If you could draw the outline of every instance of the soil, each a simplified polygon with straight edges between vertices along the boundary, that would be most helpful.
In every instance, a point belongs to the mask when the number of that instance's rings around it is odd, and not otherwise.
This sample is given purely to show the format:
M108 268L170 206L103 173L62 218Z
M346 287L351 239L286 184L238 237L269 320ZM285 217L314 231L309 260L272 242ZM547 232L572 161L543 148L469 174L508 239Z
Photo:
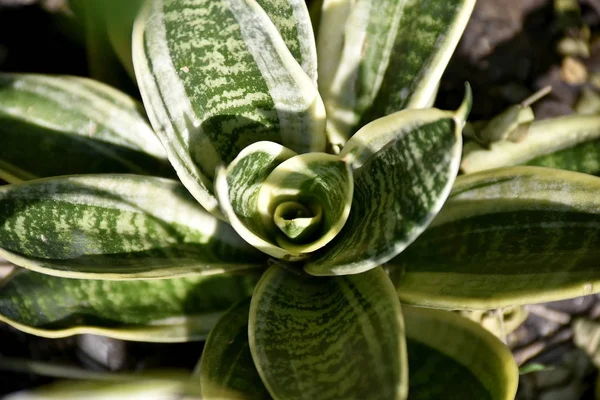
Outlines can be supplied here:
M563 57L556 51L559 40L565 35L555 18L552 0L478 0L476 8L455 54L442 80L436 107L454 109L462 98L465 80L472 85L475 100L471 116L472 120L487 119L546 85L552 85L553 93L534 105L537 119L573 113L575 104L583 88L590 84L566 82L562 73ZM534 362L555 367L554 371L568 370L570 379L549 377L547 372L529 374L522 376L519 392L519 399L560 399L593 398L593 382L597 373L586 356L581 356L573 340L572 322L578 317L585 316L593 319L600 317L600 303L596 295L530 308L528 320L506 339L517 359L524 365ZM54 17L39 7L36 0L0 0L0 71L87 75L86 59L83 47L68 39L56 26ZM25 334L0 323L0 357L17 357L83 366L98 370L138 370L155 366L193 368L201 351L201 343L169 345L110 341L113 351L111 358L103 364L91 360L80 352L77 338L50 340ZM0 372L0 394L49 383L52 379L35 375L11 372ZM600 0L581 0L582 17L594 36L600 31ZM591 73L600 73L600 40L592 41L590 56L576 59ZM46 1L45 5L59 7L60 0Z

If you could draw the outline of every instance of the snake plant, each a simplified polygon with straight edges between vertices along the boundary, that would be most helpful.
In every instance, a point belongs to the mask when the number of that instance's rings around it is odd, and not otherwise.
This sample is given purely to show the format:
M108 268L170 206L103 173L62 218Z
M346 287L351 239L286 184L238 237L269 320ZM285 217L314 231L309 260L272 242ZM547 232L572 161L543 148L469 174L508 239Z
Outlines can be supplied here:
M317 3L312 21L304 0L149 0L137 14L129 47L128 29L112 30L111 42L136 79L144 106L116 89L86 78L3 73L0 78L0 177L11 184L0 187L0 255L18 266L0 285L0 320L28 333L52 338L91 333L127 340L162 342L206 340L199 365L191 380L206 398L344 399L511 399L516 393L518 369L509 351L498 339L473 322L447 310L493 308L567 298L600 291L600 271L597 264L600 240L600 178L572 172L534 167L503 168L460 176L462 132L471 104L470 88L455 112L430 108L443 72L474 7L475 0L327 0Z

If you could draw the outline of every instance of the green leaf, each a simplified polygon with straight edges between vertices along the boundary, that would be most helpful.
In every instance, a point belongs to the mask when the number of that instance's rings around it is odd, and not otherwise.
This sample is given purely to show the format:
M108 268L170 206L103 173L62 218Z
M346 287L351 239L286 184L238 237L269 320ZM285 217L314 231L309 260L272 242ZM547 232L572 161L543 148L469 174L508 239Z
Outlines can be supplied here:
M319 75L325 78L320 84L328 114L328 133L333 144L342 144L360 127L378 118L406 108L418 108L427 107L435 93L442 74L460 38L475 4L475 0L411 0L407 1L387 0L376 2L369 0L357 0L352 6L350 1L341 2L333 1L325 2L320 30L326 35L319 35L318 47L319 59Z
M403 321L399 302L387 276L381 267L360 275L319 278L294 274L274 265L263 276L255 289L250 308L249 331L250 349L256 366L265 385L274 399L340 399L349 398L372 399L406 399L407 379L406 354Z
M252 143L264 140L280 143L296 152L322 151L325 147L324 123L325 117L324 107L314 83L294 58L273 22L257 2L246 0L210 0L172 1L156 0L149 3L136 22L134 30L133 57L138 83L151 121L169 154L169 158L187 188L209 212L218 213L218 205L212 189L212 180L219 165L232 161L244 147ZM296 31L305 32L308 28L305 19L298 19ZM274 13L277 9L279 2L264 0L264 4ZM298 2L289 4L301 18L302 10ZM304 43L309 39L300 37L299 42Z
M391 261L390 275L396 286L401 300L408 303L432 307L457 309L474 308L492 308L565 299L600 292L600 271L597 266L600 253L600 178L574 172L535 167L511 167L461 176L457 179L451 195L441 212L424 234L403 253Z
M337 156L323 153L311 153L297 156L283 162L272 171L261 187L258 197L258 209L263 219L263 223L268 226L273 233L275 242L294 256L303 256L325 246L337 235L344 225L349 215L353 192L353 179L351 167Z
M4 396L4 400L62 400L67 399L90 400L104 400L108 399L129 400L149 399L172 400L179 400L183 398L188 400L197 399L197 397L187 397L189 393L184 382L175 380L170 381L155 379L141 378L135 381L125 382L87 381L80 382L74 381L59 382L37 388L21 391Z
M208 399L267 399L271 398L263 384L254 364L248 341L248 321L250 305L250 297L234 305L219 321L212 330L204 347L199 368L200 386L204 397Z
M461 163L461 168L466 174L496 168L530 163L533 165L562 167L563 165L569 169L578 170L582 168L583 173L589 168L594 172L598 167L597 144L589 144L584 146L585 143L600 140L600 116L588 115L572 115L532 122L524 138L519 142L502 141L491 144L488 150L473 142L465 144L463 159ZM577 161L573 161L573 157L578 157ZM587 168L587 163L592 163Z
M282 258L289 255L289 253L269 240L269 233L258 210L258 195L263 183L275 168L284 161L296 155L296 153L278 144L271 142L257 142L245 148L227 168L219 170L216 181L216 191L221 207L229 222L240 236L253 246L270 255L277 258Z
M159 175L173 175L168 163L165 151L145 119L138 103L126 95L106 85L84 78L64 76L48 76L29 74L5 74L0 74L0 137L2 141L0 148L0 178L12 183L36 178L79 173L133 173Z
M5 279L0 285L0 320L22 331L44 337L55 338L87 333L127 340L154 342L179 342L204 339L223 313L233 304L251 295L258 274L234 275L224 274L218 275L152 280L116 281L60 278L25 270L19 269Z
M104 19L106 26L106 31L110 43L119 60L132 79L135 80L135 75L132 58L132 32L135 18L138 14L145 0L129 0L125 2L118 0L100 0L101 8L104 13Z
M311 79L316 87L317 77L317 59L315 38L309 12L305 0L257 0L258 3L268 15L280 33L286 46L305 72Z
M297 154L273 142L259 142L249 146L224 170L219 171L216 184L216 191L225 214L236 231L253 246L274 257L289 260L297 260L322 247L331 241L342 228L349 214L353 188L352 172L349 165L337 156L323 153Z
M404 314L409 365L409 400L455 399L500 400L513 400L516 394L519 373L517 365L508 348L494 336L475 323L448 311L410 307L403 307Z
M231 227L203 210L179 182L159 178L130 175L83 175L78 176L51 178L0 187L0 256L18 265L52 275L68 277L114 279L132 279L170 277L194 274L211 274L260 266L264 265L265 257L240 238Z
M119 58L109 39L109 33L105 13L110 6L106 8L106 2L112 0L69 0L66 13L71 14L77 22L81 28L82 38L85 43L85 48L87 59L87 63L89 74L93 79L118 87L125 86L130 83L130 79L122 68ZM115 28L114 25L109 28Z
M586 142L545 155L534 158L524 164L526 165L545 167L568 170L600 176L600 140Z
M464 102L456 114L435 109L419 110L405 110L377 120L361 129L346 145L340 155L355 167L354 195L349 220L331 244L306 264L305 271L313 275L339 275L360 273L383 264L401 252L414 241L429 224L445 202L458 171L462 144L461 131L470 106L470 90Z
M524 365L519 368L519 373L520 375L524 375L541 371L552 371L554 368L554 366L542 364L540 363L531 362Z

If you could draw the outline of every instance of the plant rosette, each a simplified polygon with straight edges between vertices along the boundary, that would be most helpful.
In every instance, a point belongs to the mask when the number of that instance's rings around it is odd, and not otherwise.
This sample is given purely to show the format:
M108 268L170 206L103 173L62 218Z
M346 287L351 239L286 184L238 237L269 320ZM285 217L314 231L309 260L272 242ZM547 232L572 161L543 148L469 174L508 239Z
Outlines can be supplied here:
M327 0L316 3L313 21L304 0L148 0L134 23L131 48L125 24L106 38L122 59L130 55L149 125L137 101L104 84L84 78L4 73L0 78L0 132L8 143L0 148L0 177L12 184L0 188L0 255L21 267L3 281L0 292L0 319L23 331L51 338L89 332L127 340L167 342L207 339L199 366L192 379L206 398L432 399L447 398L509 399L515 396L519 370L506 346L474 322L445 310L491 308L572 297L598 291L600 276L595 263L599 233L599 178L572 172L533 167L504 168L456 177L461 162L462 130L471 106L470 87L456 112L430 108L442 74L474 7L474 0L414 1ZM119 11L118 2L108 1L102 17L110 25Z

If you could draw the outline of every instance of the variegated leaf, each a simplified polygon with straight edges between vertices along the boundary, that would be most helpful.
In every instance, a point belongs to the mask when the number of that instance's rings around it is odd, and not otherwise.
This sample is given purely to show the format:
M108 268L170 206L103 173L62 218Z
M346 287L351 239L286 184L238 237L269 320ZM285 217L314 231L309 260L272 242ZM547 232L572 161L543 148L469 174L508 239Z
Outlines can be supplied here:
M465 146L461 168L466 174L495 168L525 164L580 170L581 172L596 171L599 160L596 142L600 139L600 116L590 115L572 115L533 122L529 127L526 134L522 140L515 142L506 140L490 144L489 150L484 148L473 142L469 142Z
M263 276L255 289L250 308L249 331L250 350L259 373L270 394L276 399L405 399L407 388L407 371L403 321L399 301L387 276L381 267L362 274L339 277L313 277L293 273L274 265Z
M308 9L305 0L256 0L267 14L277 28L283 39L286 46L305 72L311 79L316 87L317 81L317 59L315 38Z
M352 172L349 165L337 156L323 153L296 155L292 151L272 142L258 142L244 149L228 168L220 171L217 178L216 191L225 214L236 231L253 246L274 257L295 260L305 257L310 253L328 244L341 230L349 215L353 189Z
M265 259L262 254L243 241L230 226L203 210L180 183L164 179L131 175L84 175L68 177L51 178L0 187L0 255L20 266L57 276L111 279L131 279L169 277L194 274L209 274L261 266Z
M559 169L568 170L585 173L598 176L600 173L600 139L586 142L569 147L549 154L536 157L526 162L525 165L545 167Z
M117 90L103 84L84 78L64 76L48 76L29 74L0 74L0 138L2 142L0 149L0 177L12 183L36 178L80 173L123 172L160 175L174 175L168 163L165 151L146 120L137 102Z
M445 206L431 225L407 250L390 262L390 275L396 286L401 300L410 304L453 309L492 308L565 299L600 292L600 270L597 265L600 254L600 178L574 172L535 167L508 167L459 177Z
M410 307L403 307L406 329L406 335L409 365L409 399L422 400L456 399L499 400L514 400L516 393L519 376L518 367L509 349L498 339L477 324L451 312L439 310Z
M185 185L207 210L219 214L211 183L218 166L232 161L243 148L252 143L264 140L278 142L298 152L319 151L325 148L324 123L324 107L313 81L292 55L276 26L257 1L243 0L207 0L177 1L154 0L149 2L134 26L134 65L143 99L152 122L168 152L170 160ZM298 39L300 51L310 51L304 8L296 2L289 4L298 20L295 31L301 34ZM290 13L289 7L283 7L279 2L266 0L262 3L274 13L280 7ZM301 62L310 64L310 54L303 58Z
M362 128L346 145L340 155L355 167L354 195L349 219L343 229L331 243L306 264L305 271L314 275L337 275L359 273L376 267L388 261L409 246L425 229L441 208L449 193L457 173L460 160L462 141L461 131L470 107L470 90L464 102L456 113L434 109L420 110L405 110L377 120Z
M239 302L227 311L211 331L203 350L200 364L193 380L200 381L200 386L203 396L208 399L272 399L264 386L254 364L250 350L248 339L248 323L250 304L250 298Z
M476 0L410 0L406 1L388 0L376 2L369 0L346 1L328 0L324 4L318 43L320 86L328 112L328 133L332 143L341 145L360 127L376 119L407 107L419 108L428 106L437 89L437 85L465 27Z
M40 336L55 338L87 333L127 340L154 342L179 342L204 339L223 313L236 302L251 295L258 274L234 275L228 274L152 280L113 281L86 279L75 279L55 277L26 270L19 269L0 283L0 321L5 322L22 331Z
M216 192L223 210L229 222L242 238L255 247L272 256L279 258L286 257L289 253L270 240L270 235L258 210L258 195L262 185L272 171L282 162L296 155L296 153L278 144L271 142L257 142L244 149L232 163L225 169L221 169L218 173L216 181Z

